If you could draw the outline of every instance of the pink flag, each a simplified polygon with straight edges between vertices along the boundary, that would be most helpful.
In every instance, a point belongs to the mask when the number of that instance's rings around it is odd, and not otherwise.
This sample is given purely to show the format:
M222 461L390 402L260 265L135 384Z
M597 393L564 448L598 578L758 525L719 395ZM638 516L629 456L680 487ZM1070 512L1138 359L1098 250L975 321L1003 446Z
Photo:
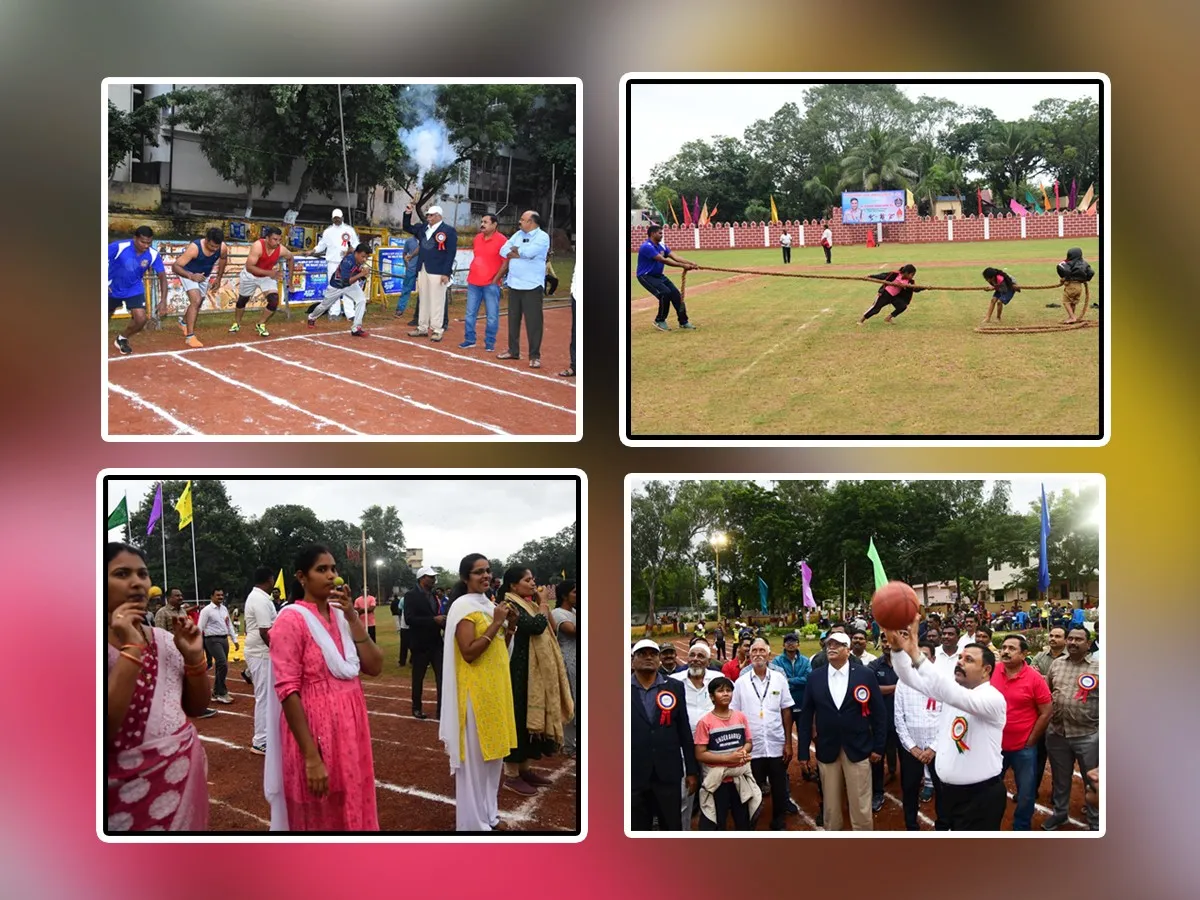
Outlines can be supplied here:
M1010 209L1016 214L1020 216L1027 216L1028 212L1024 207L1017 203L1016 199L1010 199Z
M801 561L802 587L804 605L807 608L815 608L816 604L811 589L811 570L806 561Z
M150 515L147 530L147 536L153 533L155 525L162 516L163 508L162 483L160 482L158 486L155 498Z
M700 200L698 194L694 200L692 213L693 223L700 224Z

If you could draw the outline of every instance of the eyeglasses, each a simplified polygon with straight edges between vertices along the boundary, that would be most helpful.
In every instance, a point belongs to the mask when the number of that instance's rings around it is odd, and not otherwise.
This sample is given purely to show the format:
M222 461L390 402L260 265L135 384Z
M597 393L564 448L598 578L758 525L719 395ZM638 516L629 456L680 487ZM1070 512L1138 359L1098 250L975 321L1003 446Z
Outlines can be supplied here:
M470 573L471 576L477 576L491 573L490 567L489 568L481 569L472 570Z

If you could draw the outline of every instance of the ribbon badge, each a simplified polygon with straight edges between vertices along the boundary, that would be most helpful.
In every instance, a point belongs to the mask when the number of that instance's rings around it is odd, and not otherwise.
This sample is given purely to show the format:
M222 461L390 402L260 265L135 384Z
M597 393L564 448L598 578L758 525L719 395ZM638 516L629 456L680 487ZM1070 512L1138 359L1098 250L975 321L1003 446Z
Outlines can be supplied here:
M853 693L854 699L861 704L862 714L864 717L869 715L869 707L868 703L870 698L870 691L868 687L864 685L857 686Z
M437 247L439 251L445 251L446 237L445 232L438 231L435 235L435 239L437 243Z
M951 735L959 754L971 749L965 742L965 737L968 730L968 722L964 717L958 716L953 721L951 731Z
M1090 673L1085 673L1080 675L1077 682L1079 689L1075 696L1076 700L1086 701L1089 697L1091 691L1095 690L1098 686L1098 677Z
M660 725L667 726L671 724L671 713L677 703L677 698L672 692L665 690L659 692L656 699L656 703L661 712L660 717Z
M932 710L936 711L937 706L937 702L933 697L928 697L926 704L926 710Z

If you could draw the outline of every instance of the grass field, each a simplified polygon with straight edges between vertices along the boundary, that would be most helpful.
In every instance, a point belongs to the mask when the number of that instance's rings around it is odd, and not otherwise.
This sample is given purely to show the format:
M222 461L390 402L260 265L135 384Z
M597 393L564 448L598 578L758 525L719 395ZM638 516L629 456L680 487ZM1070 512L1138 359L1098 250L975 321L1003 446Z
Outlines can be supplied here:
M855 323L874 300L876 288L868 283L692 272L687 279L687 308L698 330L679 331L672 312L669 334L652 328L656 303L630 274L630 416L632 436L979 435L1092 435L1099 434L1100 328L1053 333L986 335L974 332L986 313L989 297L979 273L987 265L1005 269L1021 284L1057 284L1054 268L1070 246L1082 246L1086 259L1099 270L1098 238L1069 240L916 244L834 248L834 265L825 266L820 247L794 248L791 266L783 267L779 250L678 251L683 257L703 265L823 274L867 275L914 263L919 284L981 287L980 292L923 292L893 324L883 322L890 307L860 328ZM1062 320L1060 290L1020 292L1005 311L1003 325L1049 325ZM1098 279L1090 285L1093 302L1102 298ZM680 269L668 269L667 273L678 286Z

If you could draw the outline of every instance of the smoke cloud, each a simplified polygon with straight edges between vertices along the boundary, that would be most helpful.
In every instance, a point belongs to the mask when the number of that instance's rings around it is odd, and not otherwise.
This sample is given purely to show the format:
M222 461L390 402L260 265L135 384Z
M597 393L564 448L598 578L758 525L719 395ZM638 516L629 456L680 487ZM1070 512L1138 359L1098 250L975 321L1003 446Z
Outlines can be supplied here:
M437 94L437 85L412 85L409 90L409 97L420 123L413 128L400 130L399 137L418 169L417 182L421 182L428 171L434 167L448 165L456 158L456 153L450 142L447 126L435 117Z

